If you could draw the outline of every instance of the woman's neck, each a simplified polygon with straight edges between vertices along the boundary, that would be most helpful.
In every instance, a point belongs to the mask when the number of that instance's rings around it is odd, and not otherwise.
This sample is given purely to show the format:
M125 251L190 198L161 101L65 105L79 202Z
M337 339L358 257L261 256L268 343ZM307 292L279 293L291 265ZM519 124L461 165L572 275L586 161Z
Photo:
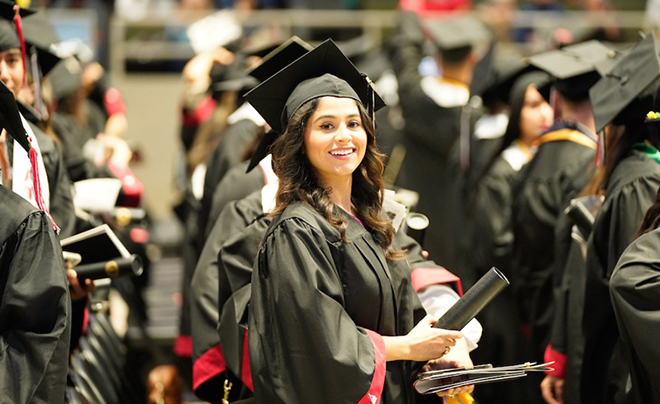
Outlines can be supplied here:
M351 199L352 183L352 177L350 177L346 180L334 181L327 181L322 184L325 189L331 189L329 196L330 200L349 214L353 215Z

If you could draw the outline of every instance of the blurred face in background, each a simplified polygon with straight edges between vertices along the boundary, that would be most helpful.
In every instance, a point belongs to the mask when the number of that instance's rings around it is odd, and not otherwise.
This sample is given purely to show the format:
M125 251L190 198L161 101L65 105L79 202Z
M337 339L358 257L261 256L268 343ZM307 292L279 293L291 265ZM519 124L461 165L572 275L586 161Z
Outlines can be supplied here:
M524 103L520 115L520 138L525 144L529 145L539 136L551 126L554 118L552 108L539 92L533 84L526 88Z
M22 87L24 76L22 59L20 49L16 48L12 48L5 51L0 52L0 78L15 96L16 98Z

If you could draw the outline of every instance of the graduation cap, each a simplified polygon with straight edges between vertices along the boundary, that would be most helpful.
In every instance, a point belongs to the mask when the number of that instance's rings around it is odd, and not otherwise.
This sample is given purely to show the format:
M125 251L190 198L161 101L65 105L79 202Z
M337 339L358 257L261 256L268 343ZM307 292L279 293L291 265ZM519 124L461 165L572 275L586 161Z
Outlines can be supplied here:
M589 90L600 78L604 74L612 68L620 55L620 53L607 47L597 40L592 40L586 42L570 45L563 48L542 53L529 58L529 63L551 74L557 79L555 86L562 95L571 99L582 99L588 97Z
M44 10L40 10L30 15L22 20L23 30L25 40L33 45L46 50L51 48L51 46L60 42L60 38L56 31L54 26Z
M518 57L514 59L508 59L494 62L494 77L487 87L483 90L481 94L484 104L489 105L493 104L498 101L508 104L510 103L510 95L512 87L517 80L523 75L540 69L526 62L522 58Z
M286 41L280 44L264 55L260 61L248 69L247 73L261 82L265 81L269 77L314 48L298 37L293 36Z
M476 43L489 39L491 36L490 32L480 20L470 15L448 20L433 20L428 22L427 26L433 41L443 54L443 58L447 58L453 50L460 53L471 50Z
M17 4L13 1L7 0L0 0L0 17L7 20L13 20L15 15L14 6ZM28 8L24 8L20 7L18 11L21 18L24 18L33 15L38 11L36 9Z
M275 132L264 136L248 167L248 172L265 156L268 149L277 136L283 133L288 121L295 111L308 101L325 96L351 98L357 100L370 111L374 112L386 105L376 92L367 77L362 75L330 38L324 42L266 80L247 94L246 99L261 115Z
M54 98L59 99L63 98L79 89L82 85L82 68L76 57L68 57L54 67L48 75L48 78L51 85Z
M606 74L589 91L597 131L601 130L610 122L617 124L629 124L637 122L644 122L649 111L655 111L658 107L658 88L660 73L660 60L657 43L652 33L647 35L639 42Z

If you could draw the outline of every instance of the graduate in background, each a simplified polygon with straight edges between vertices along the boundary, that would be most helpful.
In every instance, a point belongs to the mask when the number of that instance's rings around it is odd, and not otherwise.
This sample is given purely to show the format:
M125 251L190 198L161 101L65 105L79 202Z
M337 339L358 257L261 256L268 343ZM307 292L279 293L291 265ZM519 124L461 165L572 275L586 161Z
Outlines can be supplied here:
M656 196L655 202L647 212L635 239L621 256L611 276L609 288L620 335L624 356L629 366L631 378L631 387L627 394L627 402L636 404L660 402L660 390L655 382L660 374L660 357L657 348L657 343L660 338L660 297L659 271L660 267L660 191ZM656 128L659 123L652 123Z
M597 144L597 140L589 94L589 90L603 74L602 64L611 59L612 51L598 42L591 41L536 55L530 58L530 63L556 77L554 84L559 105L554 124L532 144L537 150L532 161L520 172L521 179L514 191L513 223L514 245L510 274L523 320L528 326L534 352L534 359L540 361L549 338L549 332L552 321L553 295L554 254L556 242L555 228L562 212L572 198L587 184L593 173Z
M280 181L274 216L256 260L252 278L248 336L252 379L257 403L335 402L414 402L411 378L414 372L411 360L424 361L438 359L449 351L461 334L432 328L412 287L404 254L393 241L393 229L382 213L382 159L377 152L370 113L382 106L382 100L331 41L327 41L248 93L248 100L280 135L272 147L275 171Z
M660 184L660 135L655 124L645 122L648 112L659 109L660 83L660 68L657 44L653 34L649 34L616 64L614 68L591 89L590 96L593 107L596 127L599 131L609 123L605 130L613 134L612 141L604 160L604 169L600 187L606 198L596 217L588 242L586 264L586 284L583 288L584 304L582 315L582 324L568 324L568 327L582 327L585 339L583 347L584 355L580 363L581 403L622 403L625 399L626 384L629 376L627 365L623 357L616 321L609 294L609 280L622 253L633 240L645 213L653 203Z
M0 216L3 220L0 229L0 303L0 398L17 403L60 403L64 402L69 353L71 304L60 244L47 213L38 209L5 186L0 185ZM4 84L0 83L0 100L3 112L0 123L21 146L15 152L29 151L31 146L19 115L12 93Z
M405 156L395 185L420 193L417 211L428 216L430 223L425 233L424 249L428 250L431 258L461 276L460 269L452 267L455 253L453 235L449 230L455 227L452 216L456 212L449 212L447 199L447 185L451 179L447 177L445 170L450 151L459 138L462 129L470 133L470 120L476 120L477 111L463 114L470 98L469 87L473 77L473 70L478 60L476 46L489 38L489 32L476 18L468 17L438 21L428 21L426 27L432 41L433 57L423 59L425 43L427 34L416 14L409 12L402 15L395 37L391 41L392 65L398 79L399 99L405 122L402 144L405 148Z

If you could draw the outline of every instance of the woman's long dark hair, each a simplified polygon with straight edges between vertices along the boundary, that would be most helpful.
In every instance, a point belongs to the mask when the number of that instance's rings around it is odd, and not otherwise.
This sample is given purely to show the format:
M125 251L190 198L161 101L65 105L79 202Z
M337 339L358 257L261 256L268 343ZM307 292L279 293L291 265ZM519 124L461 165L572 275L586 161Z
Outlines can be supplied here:
M273 216L281 214L288 205L297 201L306 203L323 215L328 222L340 231L343 240L346 241L347 221L333 215L333 204L329 196L331 189L325 189L319 185L317 176L304 152L304 135L307 122L318 106L318 97L301 106L290 119L284 134L275 141L271 149L273 160L274 170L279 179L279 187L276 197L276 207L272 214ZM382 213L383 178L384 156L378 150L372 121L363 106L356 102L360 114L362 125L367 135L367 147L364 158L353 174L351 201L355 209L355 214L375 237L380 246L384 249L388 260L399 260L405 258L405 251L395 250L392 245L394 232L390 222L385 219Z

